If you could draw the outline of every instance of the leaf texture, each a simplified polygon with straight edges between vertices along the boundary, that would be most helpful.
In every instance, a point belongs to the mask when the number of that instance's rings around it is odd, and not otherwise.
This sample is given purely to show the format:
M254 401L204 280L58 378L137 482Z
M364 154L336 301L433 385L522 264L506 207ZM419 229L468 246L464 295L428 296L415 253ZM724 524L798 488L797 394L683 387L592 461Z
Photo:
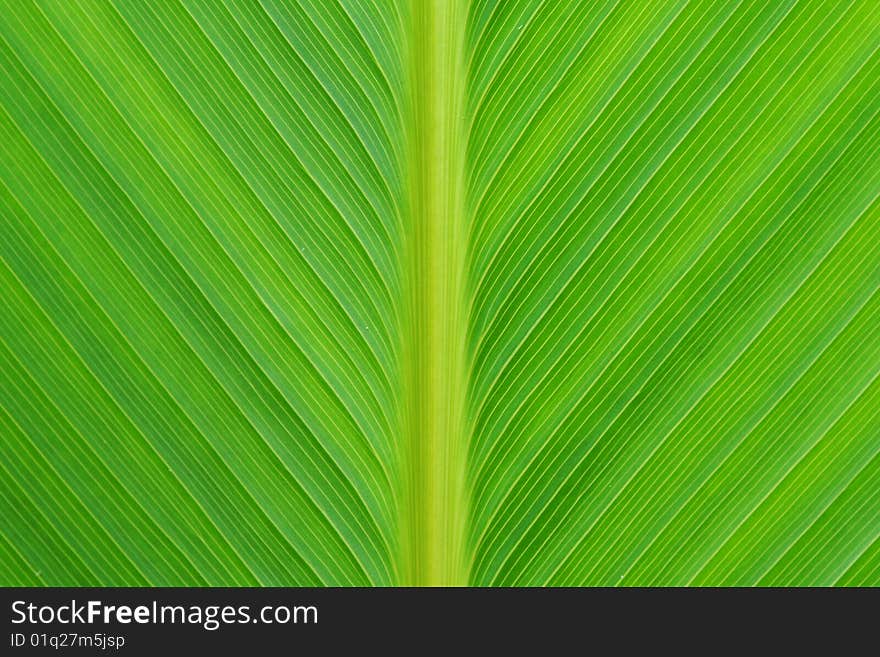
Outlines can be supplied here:
M874 0L690 1L311 0L0 0L0 387L0 585L879 585L880 579L880 8Z

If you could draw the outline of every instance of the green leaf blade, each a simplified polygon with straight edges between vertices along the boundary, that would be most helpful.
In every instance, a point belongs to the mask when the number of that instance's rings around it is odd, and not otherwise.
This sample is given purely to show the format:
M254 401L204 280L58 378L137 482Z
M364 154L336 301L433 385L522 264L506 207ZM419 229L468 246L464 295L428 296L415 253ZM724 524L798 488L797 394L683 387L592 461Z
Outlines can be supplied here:
M880 342L880 14L873 2L571 2L455 0L239 1L11 0L0 2L0 271L5 311L0 318L0 510L0 583L8 585L876 585L880 579L878 471Z

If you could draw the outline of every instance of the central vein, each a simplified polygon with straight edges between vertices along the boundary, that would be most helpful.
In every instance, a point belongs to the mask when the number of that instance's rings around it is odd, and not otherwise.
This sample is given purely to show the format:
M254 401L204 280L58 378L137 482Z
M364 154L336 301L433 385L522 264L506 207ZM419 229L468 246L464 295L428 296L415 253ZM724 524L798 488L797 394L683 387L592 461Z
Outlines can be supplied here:
M411 0L409 8L408 87L406 114L407 154L407 205L404 246L405 269L404 340L402 353L403 389L403 416L400 577L404 585L466 585L465 529L467 513L464 481L468 435L464 409L466 387L465 249L467 234L463 200L464 182L464 62L463 55L466 8L464 0Z

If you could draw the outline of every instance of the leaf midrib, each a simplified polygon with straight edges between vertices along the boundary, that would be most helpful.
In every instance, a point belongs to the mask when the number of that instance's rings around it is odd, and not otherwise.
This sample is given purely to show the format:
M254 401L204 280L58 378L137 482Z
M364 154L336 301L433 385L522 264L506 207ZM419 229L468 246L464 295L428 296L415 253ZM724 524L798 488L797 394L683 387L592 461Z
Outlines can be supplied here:
M402 312L401 443L400 582L409 585L460 585L468 582L464 544L466 520L465 465L468 432L464 406L467 387L466 346L465 251L467 235L464 198L465 72L464 41L468 4L462 0L439 1L415 0L409 5L410 37L407 50L407 82L409 86L404 109L406 202L403 271L405 291Z

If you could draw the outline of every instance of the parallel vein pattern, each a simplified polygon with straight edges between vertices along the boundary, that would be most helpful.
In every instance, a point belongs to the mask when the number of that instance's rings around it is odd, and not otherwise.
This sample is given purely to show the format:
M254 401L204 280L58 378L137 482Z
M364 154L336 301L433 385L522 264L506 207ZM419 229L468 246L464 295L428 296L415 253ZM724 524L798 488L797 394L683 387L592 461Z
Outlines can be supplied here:
M876 501L838 520L833 532L853 531L860 539L807 553L793 546L824 519L825 507L847 492L880 449L873 394L880 365L876 303L880 272L877 143L880 16L874 3L474 3L471 23L469 187L472 372L469 409L475 425L470 456L472 582L480 584L753 584L787 571L772 583L834 584L878 536ZM789 558L801 560L801 570L782 571Z
M12 312L4 315L4 345L30 377L4 376L4 406L48 467L72 468L52 446L63 440L27 423L41 419L13 402L29 403L38 389L60 422L65 446L75 444L108 471L108 484L134 495L140 514L124 514L132 528L104 529L117 541L144 543L141 554L121 549L156 584L174 582L387 584L394 580L394 407L399 221L396 104L380 65L341 4L330 11L312 7L229 6L204 3L7 3L3 12L3 256ZM116 499L121 494L90 481L91 469L77 468L86 479L75 492L90 509L93 497ZM163 537L176 557L167 567L154 562L159 539L139 542L134 532ZM395 22L377 5L361 18L366 28ZM348 41L358 56L326 56ZM100 568L102 584L128 581ZM215 563L238 564L230 573L217 573ZM28 542L24 555L44 553ZM75 571L55 579L76 582ZM13 543L37 539L10 535ZM36 571L57 572L38 562Z
M880 6L872 0L731 1L369 0L0 0L0 518L0 585L343 585L440 584L510 585L880 585L880 101Z

